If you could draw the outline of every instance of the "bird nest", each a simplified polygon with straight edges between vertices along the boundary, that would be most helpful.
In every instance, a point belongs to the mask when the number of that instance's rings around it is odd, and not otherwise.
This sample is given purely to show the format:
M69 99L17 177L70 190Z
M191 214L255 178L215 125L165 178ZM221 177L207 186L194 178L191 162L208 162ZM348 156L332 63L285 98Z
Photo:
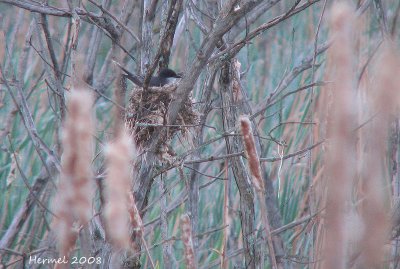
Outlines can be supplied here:
M157 128L167 128L167 117L169 106L172 100L176 99L175 93L177 88L177 84L172 84L161 87L150 87L146 90L140 87L135 88L130 98L127 108L125 120L127 126L134 138L137 145L144 148L148 143L152 135ZM199 116L193 105L193 101L191 96L184 101L176 121L173 126L170 126L167 133L167 137L163 142L163 149L157 149L160 151L165 151L165 147L167 144L175 134L180 133L185 137L188 133L188 128L189 128L198 123Z

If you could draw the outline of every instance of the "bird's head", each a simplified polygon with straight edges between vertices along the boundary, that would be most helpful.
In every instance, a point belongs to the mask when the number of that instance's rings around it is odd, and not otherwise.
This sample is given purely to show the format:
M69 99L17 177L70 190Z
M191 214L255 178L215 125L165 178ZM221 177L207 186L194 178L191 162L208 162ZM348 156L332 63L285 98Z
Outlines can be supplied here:
M166 78L181 78L183 77L177 74L176 73L176 72L168 68L164 68L162 69L161 69L159 73L159 77Z

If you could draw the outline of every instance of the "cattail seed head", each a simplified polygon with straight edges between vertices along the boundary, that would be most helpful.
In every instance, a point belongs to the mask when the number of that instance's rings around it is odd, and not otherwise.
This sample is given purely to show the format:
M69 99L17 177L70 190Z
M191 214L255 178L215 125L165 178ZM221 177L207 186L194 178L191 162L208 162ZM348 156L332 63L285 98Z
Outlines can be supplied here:
M332 7L330 21L330 34L334 40L331 48L328 53L328 59L329 79L333 81L331 88L331 99L327 121L327 135L330 139L326 159L327 192L326 209L326 235L324 239L324 253L326 258L323 263L323 268L332 269L346 268L346 248L348 245L348 237L346 221L348 214L346 211L346 204L349 203L351 196L351 186L355 176L355 168L356 141L353 129L357 121L355 100L353 60L354 56L354 39L352 35L354 26L354 13L349 5L343 2L337 2Z
M61 172L56 200L55 212L57 216L55 222L61 255L68 255L69 251L73 248L77 235L78 227L87 223L91 216L92 212L91 201L94 192L93 179L91 164L93 157L93 142L94 122L92 112L93 99L91 94L84 90L72 90L67 105L68 113L63 128L63 135L62 140L63 150L63 154L61 162Z
M240 116L239 120L240 124L240 128L242 133L244 146L246 155L248 159L249 170L250 170L253 179L253 183L257 190L264 191L264 184L261 172L261 167L259 162L259 158L257 153L253 134L250 119L246 116Z
M106 151L106 159L108 167L108 174L106 180L106 196L107 202L105 208L106 231L111 240L111 243L118 248L129 248L131 242L128 224L129 224L129 193L131 189L131 173L133 149L133 144L129 136L122 130L114 142L107 146Z

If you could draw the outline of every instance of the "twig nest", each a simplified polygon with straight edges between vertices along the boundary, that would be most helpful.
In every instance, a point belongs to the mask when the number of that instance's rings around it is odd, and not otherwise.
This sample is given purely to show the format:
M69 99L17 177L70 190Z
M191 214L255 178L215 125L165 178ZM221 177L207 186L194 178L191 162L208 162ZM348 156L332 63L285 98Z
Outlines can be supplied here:
M170 84L163 87L150 87L146 90L140 87L134 88L127 107L125 120L126 124L132 135L137 145L144 148L149 141L154 131L158 128L167 128L167 119L168 109L171 102L175 98L175 93L177 88L177 84ZM174 126L169 126L167 138L163 143L163 147L158 150L161 155L165 154L167 144L175 134L180 133L185 137L188 133L188 129L198 123L199 116L193 105L193 101L191 97L184 101L184 102Z

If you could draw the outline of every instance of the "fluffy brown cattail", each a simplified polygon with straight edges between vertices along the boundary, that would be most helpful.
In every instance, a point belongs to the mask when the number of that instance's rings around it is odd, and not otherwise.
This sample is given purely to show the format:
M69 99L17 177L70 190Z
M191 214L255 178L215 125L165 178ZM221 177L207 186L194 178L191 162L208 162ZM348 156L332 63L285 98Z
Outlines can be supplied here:
M197 268L195 258L193 243L192 237L192 233L190 217L186 214L185 214L181 216L182 241L184 245L184 247L186 266L186 268Z
M131 189L131 172L132 164L133 144L129 136L122 130L114 142L107 146L106 151L106 159L108 167L108 174L106 180L106 196L107 202L105 208L105 216L107 233L110 238L113 245L119 248L129 248L131 243L128 224L129 222L129 215L128 211L130 207L129 192Z
M60 253L63 256L67 256L69 252L73 247L75 243L77 235L78 227L87 223L90 218L92 213L91 201L94 192L93 179L93 175L91 169L91 164L93 157L93 144L94 122L92 114L92 109L93 99L91 94L84 90L73 90L68 98L68 114L64 124L62 141L63 147L63 154L61 162L61 172L56 201L56 207L55 212L57 216L55 220L55 225L58 237Z
M371 105L375 110L377 112L382 112L382 118L387 122L389 117L394 112L399 105L400 92L399 94L400 79L399 75L400 65L400 57L399 53L395 49L395 44L386 41L383 45L382 51L375 66L376 70L376 85L371 93L371 97L370 99Z
M366 152L362 161L362 187L364 196L361 205L361 212L364 223L364 232L360 244L361 251L360 260L360 267L367 268L381 268L384 257L385 244L389 237L389 232L388 209L384 204L388 202L385 197L389 197L390 193L385 188L387 182L382 179L386 168L382 165L382 160L386 160L386 147L391 114L395 112L395 108L399 103L399 93L400 81L399 77L400 69L400 58L391 46L393 44L385 44L376 66L376 83L369 95L369 114L377 116L365 127L366 145Z
M257 153L253 135L251 126L251 122L247 116L240 116L239 120L240 122L240 128L242 133L246 156L247 156L248 160L249 169L251 173L253 179L253 183L255 187L258 191L264 191L264 183L262 177L258 154Z
M324 260L322 268L331 269L338 269L346 267L346 249L348 241L346 230L346 222L347 216L346 205L350 200L350 193L352 182L355 177L355 147L356 143L353 129L356 125L356 109L353 85L353 79L354 75L353 68L353 27L355 14L349 6L343 2L339 2L334 4L332 8L330 25L331 33L334 40L328 56L328 62L330 73L330 78L333 82L331 90L332 106L329 111L327 123L327 134L330 139L326 160L327 189L326 212L326 235L324 241Z
M267 246L269 250L269 255L271 260L271 264L273 269L282 268L281 262L276 260L276 252L274 246L274 241L276 241L276 244L279 244L276 238L271 237L271 230L268 217L268 213L265 201L264 184L261 172L261 168L258 155L256 149L255 143L250 120L247 116L242 115L239 119L241 131L242 133L246 156L247 156L248 160L249 169L251 173L254 185L257 191L257 195L259 199L261 212L261 217L265 232L265 237L267 242Z

